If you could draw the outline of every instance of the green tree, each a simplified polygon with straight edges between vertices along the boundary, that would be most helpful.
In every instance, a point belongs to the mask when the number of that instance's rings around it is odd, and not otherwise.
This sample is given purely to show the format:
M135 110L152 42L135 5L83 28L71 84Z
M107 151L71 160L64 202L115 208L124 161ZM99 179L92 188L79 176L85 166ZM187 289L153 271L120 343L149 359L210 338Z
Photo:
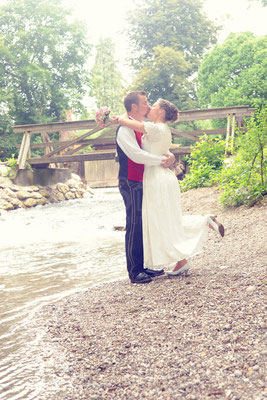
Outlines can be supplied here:
M267 194L267 182L266 177L267 161L267 108L256 109L254 116L247 121L247 132L239 135L237 142L237 152L232 162L229 166L225 166L219 177L220 189L223 191L220 200L225 206L239 206L243 204L250 206L254 204Z
M82 99L88 75L85 66L90 51L90 47L85 37L85 30L82 24L77 22L69 22L68 17L71 12L62 7L61 0L57 2L51 0L8 0L5 5L0 8L0 57L2 61L0 68L0 99L1 109L7 113L5 120L11 120L16 124L26 124L62 120L65 116L65 111L71 109L77 112L83 110ZM9 131L8 126L1 128Z
M169 47L158 46L154 48L152 60L146 62L141 70L137 74L131 88L134 90L145 90L148 98L149 102L154 103L159 98L163 98L175 103L179 109L189 109L193 108L195 97L193 84L187 80L188 69L190 69L190 64L185 60L182 51L177 51Z
M96 47L96 53L95 62L91 70L89 77L89 89L90 87L89 95L95 99L97 107L107 106L111 109L112 113L118 113L122 111L123 99L123 91L122 76L117 67L116 61L114 58L115 48L111 38L100 38L98 45Z
M216 34L218 29L212 22L208 20L202 8L202 0L164 0L147 0L140 4L129 17L130 28L128 34L135 50L132 54L133 63L136 69L141 69L144 62L148 61L154 57L154 48L160 45L168 47L183 53L185 60L191 64L191 68L188 72L188 75L197 70L200 61L204 53L210 46L216 42Z
M66 110L70 108L76 110L82 109L81 99L85 89L86 73L85 64L88 58L89 46L85 38L85 30L81 23L69 23L67 17L71 12L63 8L60 0L56 3L52 0L9 0L6 5L2 7L0 17L1 57L4 61L1 66L1 75L0 79L1 95L10 107L16 123L27 123L51 120L58 120Z
M230 34L223 44L216 46L213 50L206 54L198 72L198 85L197 94L200 105L204 108L211 107L222 107L244 105L254 106L256 105L260 106L266 103L267 97L267 83L266 79L267 69L267 37L257 37L253 34L248 32L238 34L234 33Z

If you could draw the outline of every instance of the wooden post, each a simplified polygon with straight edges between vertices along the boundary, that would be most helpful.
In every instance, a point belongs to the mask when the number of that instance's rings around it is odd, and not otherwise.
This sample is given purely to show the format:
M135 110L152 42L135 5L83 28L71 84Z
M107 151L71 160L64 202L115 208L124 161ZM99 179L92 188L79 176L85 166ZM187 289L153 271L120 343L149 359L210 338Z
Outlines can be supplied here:
M25 132L23 138L19 154L18 163L19 169L25 169L25 167L27 156L29 156L30 146L30 140L31 136L30 132Z
M50 140L49 136L47 132L42 132L41 135L43 144L44 143L51 143L51 146L47 147L45 147L45 155L46 155L52 151L54 150L54 149Z
M234 113L232 116L231 136L231 154L235 153L234 152L234 141L235 127L235 123L236 117Z
M225 150L225 154L227 154L228 150L229 139L230 133L230 125L231 127L230 118L230 114L227 114L227 124L226 137Z

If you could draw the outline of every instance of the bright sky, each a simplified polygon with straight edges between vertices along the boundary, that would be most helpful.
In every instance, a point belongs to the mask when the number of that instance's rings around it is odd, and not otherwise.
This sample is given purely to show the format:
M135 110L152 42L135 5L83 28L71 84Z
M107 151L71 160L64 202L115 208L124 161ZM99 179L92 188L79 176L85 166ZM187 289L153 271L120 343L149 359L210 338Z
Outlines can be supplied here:
M91 42L97 43L99 37L111 37L116 47L116 58L125 77L128 79L127 68L124 64L125 59L130 56L130 48L126 37L123 33L123 28L127 25L126 18L129 11L135 9L140 0L64 0L65 4L74 10L74 13L77 18L85 21L88 26L88 35ZM218 25L223 25L223 29L219 37L219 42L221 42L227 37L230 32L252 31L256 35L267 35L267 7L263 8L259 1L239 0L203 0L204 9L210 19L215 21Z

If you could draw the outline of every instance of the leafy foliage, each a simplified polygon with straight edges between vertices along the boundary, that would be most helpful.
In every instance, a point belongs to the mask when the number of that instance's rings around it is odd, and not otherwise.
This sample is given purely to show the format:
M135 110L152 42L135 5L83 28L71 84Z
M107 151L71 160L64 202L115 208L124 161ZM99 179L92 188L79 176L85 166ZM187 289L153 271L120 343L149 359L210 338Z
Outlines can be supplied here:
M220 187L223 191L220 201L226 206L252 205L260 199L267 191L266 171L267 163L267 108L260 110L257 110L254 117L249 120L247 124L247 131L244 135L239 135L238 142L238 151L233 163L224 168L220 176Z
M87 73L85 66L90 48L85 37L85 30L80 23L69 23L68 18L69 12L61 6L62 0L55 2L51 0L7 0L6 4L0 8L0 55L1 59L0 72L0 94L1 108L5 110L7 124L2 125L2 133L10 131L10 124L21 124L42 123L61 120L65 117L65 112L68 108L79 112L84 108L81 101L85 88Z
M164 2L160 0L147 0L140 4L129 17L130 28L128 34L131 41L136 51L132 58L136 69L142 69L144 61L150 61L154 57L153 53L155 47L163 45L177 51L182 52L186 61L190 63L191 67L190 74L194 71L196 71L202 56L209 47L216 42L216 34L218 29L212 22L208 20L202 9L202 1L198 0L165 0Z
M153 49L153 58L143 66L143 69L139 71L132 85L132 90L145 90L149 101L152 103L156 102L158 98L164 98L174 103L180 109L192 109L194 106L196 98L195 97L193 83L187 80L188 70L191 68L189 63L185 59L181 51L177 51L169 47L158 46Z
M224 160L224 148L225 142L218 138L213 138L209 136L205 135L200 137L200 141L194 146L188 161L190 166L190 172L186 175L184 180L180 182L181 189L184 190L207 186L212 186L217 180L218 172L222 169Z
M255 37L251 32L239 33L241 34L231 33L222 45L217 45L213 50L206 54L198 72L198 84L197 95L200 106L204 108L213 107L226 107L242 105L257 106L261 106L265 104L267 100L267 83L266 79L267 67L267 37Z
M130 30L129 28L128 35L133 45L131 57L133 67L138 72L131 89L141 89L146 91L151 102L155 102L160 97L167 99L172 102L180 109L191 109L196 107L196 102L194 74L197 70L204 53L210 46L216 42L216 34L218 29L204 14L201 0L168 0L164 1L158 0L147 0L140 4L129 17Z
M117 67L114 57L114 44L110 38L101 38L98 45L96 47L97 52L96 54L95 63L90 73L89 79L90 95L95 98L97 107L108 106L113 113L118 113L123 110L122 107L123 101L122 103L123 92L122 77Z

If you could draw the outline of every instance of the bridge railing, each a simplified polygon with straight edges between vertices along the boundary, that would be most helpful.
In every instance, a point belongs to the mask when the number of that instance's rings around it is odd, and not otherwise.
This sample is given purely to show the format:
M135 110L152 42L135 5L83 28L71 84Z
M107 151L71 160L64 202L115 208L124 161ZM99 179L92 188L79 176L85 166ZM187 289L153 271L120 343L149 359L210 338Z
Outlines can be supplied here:
M94 120L84 120L80 121L62 122L43 124L23 125L14 127L14 132L23 134L18 159L18 163L19 169L24 169L27 161L34 166L48 166L52 163L78 162L96 160L105 160L114 159L116 154L115 143L115 135L116 127L111 125L105 131L101 137L88 139L90 136L103 129L97 125ZM227 128L223 129L182 131L178 129L171 128L173 137L184 137L196 142L203 133L210 135L226 134L226 143L233 149L234 134L236 125L240 127L245 116L252 116L255 110L244 105L236 107L231 107L200 110L179 111L179 122L227 118ZM52 141L49 135L51 133L67 131L77 131L79 130L87 130L87 132L71 140L58 142ZM191 150L191 146L172 145L171 150L175 155L190 154ZM31 149L44 149L44 155L40 157L31 157ZM89 145L93 146L95 150L82 154L75 154ZM31 143L31 137L36 134L40 134L42 143Z

